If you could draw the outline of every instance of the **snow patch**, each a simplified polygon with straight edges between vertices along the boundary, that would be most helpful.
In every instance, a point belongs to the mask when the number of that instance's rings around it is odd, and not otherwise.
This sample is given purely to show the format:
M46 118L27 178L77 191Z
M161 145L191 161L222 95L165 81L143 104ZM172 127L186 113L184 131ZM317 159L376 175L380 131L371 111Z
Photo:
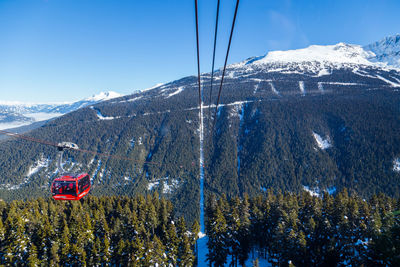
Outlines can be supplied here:
M96 111L96 114L99 120L112 120L121 118L120 116L114 117L111 116L107 117L102 115L100 111L96 109L92 106L90 108Z
M305 96L305 90L304 81L299 81L299 87L300 91L302 94L302 96Z
M147 188L149 191L153 190L160 185L161 181L163 183L163 187L162 192L165 194L169 194L173 193L173 190L177 189L179 186L179 180L177 179L169 179L168 175L167 177L156 179L153 180L149 182Z
M27 174L27 177L30 177L44 167L48 167L49 165L50 160L47 158L42 157L42 158L38 160L32 165L30 167Z
M88 165L90 165L88 166L92 165L95 159L95 157L93 157L89 163Z
M200 239L205 237L206 235L206 234L200 231L198 234L198 238Z
M322 82L318 82L318 90L322 92L324 92L323 83Z
M170 194L174 191L173 190L179 187L179 180L175 179L172 179L171 183L169 185L166 180L163 184L163 193L166 194Z
M239 117L241 121L243 118L243 113L241 113L241 112L243 108L243 104L237 104L239 105L234 105L230 111L229 116L229 118L234 117Z
M393 171L398 172L400 172L400 158L396 158L393 162Z
M254 87L253 95L254 94L256 94L260 84L260 82L258 82Z
M323 68L318 72L317 77L319 77L329 75L332 73L328 70L329 69Z
M280 96L280 95L279 91L277 91L273 83L271 82L269 82L269 84L273 93L279 96Z
M135 141L134 136L130 141L129 139L130 145L131 146L129 147L134 148L135 144Z
M149 192L151 190L153 190L153 188L159 185L160 181L158 180L157 180L153 182L149 182L148 184L148 188Z
M324 150L331 147L332 145L329 137L328 135L326 139L324 139L319 135L317 133L313 132L313 136L317 144L320 149Z
M307 192L312 196L319 197L319 190L317 189L310 189L310 187L308 186L304 186L303 184L303 190Z
M143 98L143 96L137 96L139 97L135 97L127 100L127 102L133 102ZM120 102L124 102L126 101L122 101Z
M100 170L102 165L102 161L100 160L99 160L96 168L92 176L91 181L93 181L93 180L97 175Z
M178 89L174 92L169 94L166 98L169 98L180 93L184 90L184 89L183 85L182 87L178 87Z
M226 104L219 104L218 107L219 111L217 112L220 112L220 108L222 107L229 106L234 106L249 103L255 102L253 101L247 100L249 101L238 101ZM214 104L210 104L212 105L202 105L203 110L204 109L213 108L215 109L216 105ZM198 107L194 107L186 109L184 110L187 111L196 110L200 108L197 106ZM219 117L219 114L218 115Z
M400 84L396 83L393 82L387 79L386 79L383 77L379 75L376 76L376 77L381 80L385 82L391 86L392 87L400 87Z
M317 84L321 84L336 85L352 86L361 85L366 85L364 84L357 83L353 83L337 82L320 82Z
M398 79L395 77L391 76L392 79L395 79L400 85L400 79Z
M364 77L366 77L376 79L376 77L368 74L367 72L360 70L357 68L352 71L352 72L357 75Z
M154 86L146 89L140 90L140 92L144 92L152 90L160 87L164 85L164 83L159 83Z

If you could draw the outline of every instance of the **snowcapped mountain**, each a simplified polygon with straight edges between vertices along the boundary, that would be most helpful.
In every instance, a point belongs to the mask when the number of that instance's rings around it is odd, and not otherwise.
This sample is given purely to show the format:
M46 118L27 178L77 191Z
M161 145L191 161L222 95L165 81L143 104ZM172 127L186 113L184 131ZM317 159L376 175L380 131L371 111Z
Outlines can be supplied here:
M368 45L364 46L364 50L374 52L372 53L376 54L368 59L374 62L383 62L395 67L400 68L400 34L397 34L393 36L386 37L379 41Z
M65 114L76 110L83 107L122 96L122 95L112 91L107 92L102 92L98 94L76 102L52 103L40 103L40 104L16 102L0 101L0 129L6 129L29 125L36 122L45 121Z
M255 64L261 64L277 62L283 62L287 63L292 62L309 62L313 61L322 62L327 62L341 64L349 63L352 64L362 64L369 65L372 63L366 59L375 55L371 52L365 51L362 47L358 45L354 45L343 43L339 43L335 45L328 45L324 46L320 45L313 45L306 48L302 49L283 51L273 51L269 53L264 57L256 61L255 60Z
M389 70L398 70L400 67L400 34L382 39L381 41L363 47L359 45L341 43L334 45L312 45L306 48L293 50L281 51L272 51L263 56L250 58L239 63L233 64L228 67L231 71L230 75L237 75L241 73L251 72L259 70L291 74L306 74L320 76L331 74L333 70L344 69L351 69L355 72L362 68Z

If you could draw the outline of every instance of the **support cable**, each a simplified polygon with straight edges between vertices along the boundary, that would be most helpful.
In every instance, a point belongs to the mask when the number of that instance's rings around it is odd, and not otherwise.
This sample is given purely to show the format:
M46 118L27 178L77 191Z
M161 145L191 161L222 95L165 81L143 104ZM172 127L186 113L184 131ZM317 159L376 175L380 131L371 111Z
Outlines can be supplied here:
M198 17L198 0L195 0L195 11L196 29L196 34L197 52L197 59L198 77L198 85L199 99L199 103L200 111L202 106L201 92L201 88L200 69L200 62L199 43L199 36Z
M223 71L222 75L219 89L217 102L215 111L215 115L213 124L212 131L214 130L217 118L218 107L224 79L226 68L227 63L230 50L231 43L234 29L237 13L239 4L239 0L237 0L235 10L234 16L231 29L228 46L226 55L225 60Z
M213 86L214 70L215 62L216 46L217 40L218 26L219 16L220 0L218 0L217 4L216 19L215 25L214 42L213 52L212 65L211 74L210 89L210 93L209 104L211 107L212 101L212 92ZM209 123L210 125L211 117L211 109L209 109Z

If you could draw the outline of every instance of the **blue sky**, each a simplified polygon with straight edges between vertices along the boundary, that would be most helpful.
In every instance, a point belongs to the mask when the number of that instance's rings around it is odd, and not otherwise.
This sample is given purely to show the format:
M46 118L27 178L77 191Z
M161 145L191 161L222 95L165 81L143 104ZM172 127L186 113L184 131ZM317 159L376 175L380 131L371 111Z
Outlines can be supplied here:
M0 101L48 102L77 100L102 91L112 90L124 94L196 73L194 13L194 0L125 0L0 0ZM301 48L313 44L332 44L344 42L364 45L400 32L400 1L394 0L357 1L289 0L278 1L258 0L242 0L240 4L236 30L234 34L229 63L237 62L249 57L266 54L269 50L283 50ZM202 72L210 72L216 0L199 0L200 37ZM216 64L217 68L222 66L236 0L221 0L221 19Z

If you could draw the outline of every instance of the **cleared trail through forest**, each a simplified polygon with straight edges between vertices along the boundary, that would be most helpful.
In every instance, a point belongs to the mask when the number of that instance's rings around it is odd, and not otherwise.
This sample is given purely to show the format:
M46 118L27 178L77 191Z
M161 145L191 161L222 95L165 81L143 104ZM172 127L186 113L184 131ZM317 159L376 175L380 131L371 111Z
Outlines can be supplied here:
M204 210L204 153L203 148L204 138L203 109L203 105L200 105L199 116L200 123L199 128L199 167L200 189L200 229L199 238L197 242L198 256L198 266L207 266L206 258L207 252L208 254L207 247L207 238L205 234Z

